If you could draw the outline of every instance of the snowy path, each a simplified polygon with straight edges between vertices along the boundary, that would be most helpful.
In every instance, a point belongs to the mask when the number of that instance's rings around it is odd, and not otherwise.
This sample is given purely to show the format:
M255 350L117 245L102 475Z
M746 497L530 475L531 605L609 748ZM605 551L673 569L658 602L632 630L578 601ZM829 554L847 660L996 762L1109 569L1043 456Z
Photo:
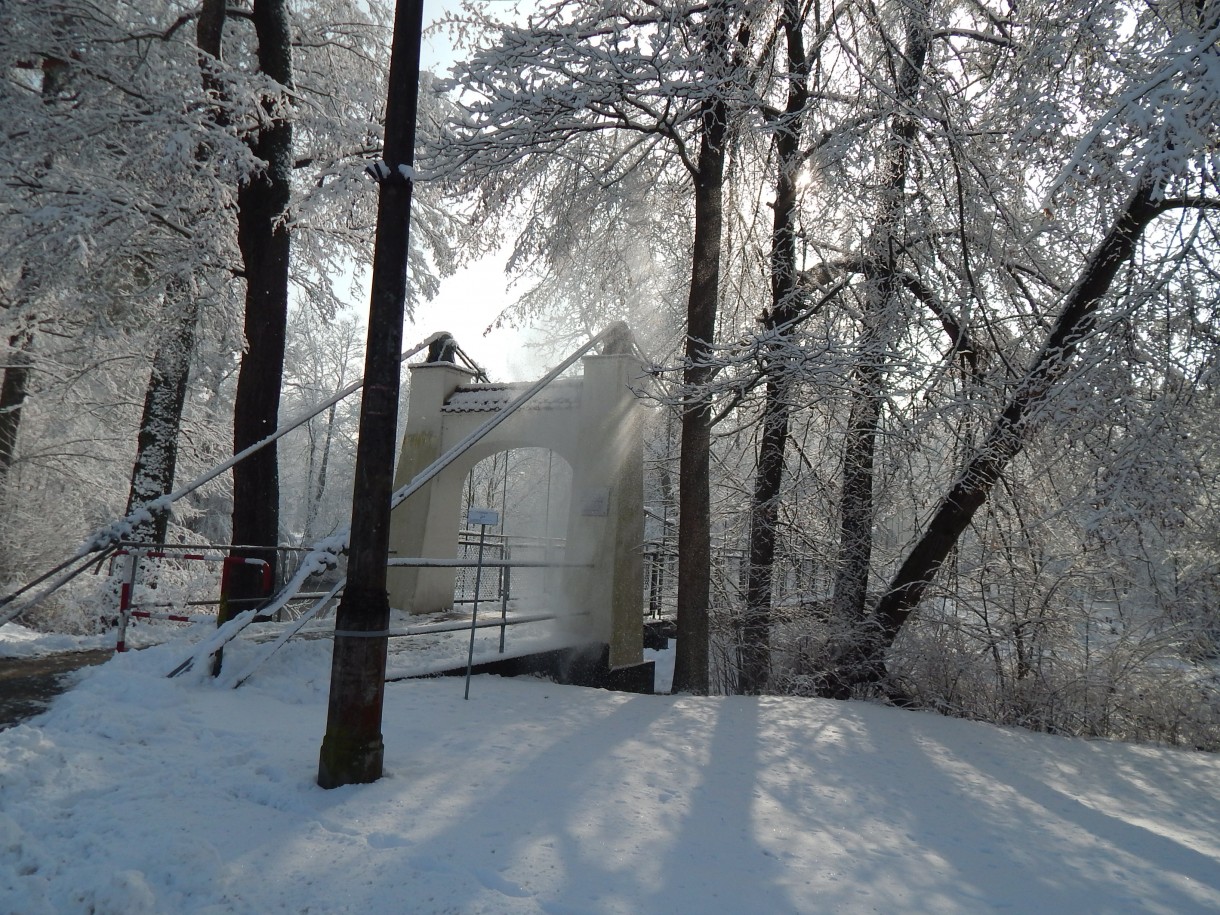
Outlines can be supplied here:
M1220 758L1211 755L1057 738L859 704L780 699L638 696L559 686L542 681L477 677L468 703L457 680L435 680L389 685L384 728L388 776L374 785L322 791L313 782L324 723L330 644L290 644L241 691L222 691L200 677L169 681L158 675L173 651L153 648L93 669L42 718L0 733L0 911L18 913L547 913L743 913L1220 912Z
M91 651L78 651L24 658L0 658L0 730L10 727L45 710L53 697L63 692L72 682L68 675L82 667L102 663L110 658L112 651L102 649Z

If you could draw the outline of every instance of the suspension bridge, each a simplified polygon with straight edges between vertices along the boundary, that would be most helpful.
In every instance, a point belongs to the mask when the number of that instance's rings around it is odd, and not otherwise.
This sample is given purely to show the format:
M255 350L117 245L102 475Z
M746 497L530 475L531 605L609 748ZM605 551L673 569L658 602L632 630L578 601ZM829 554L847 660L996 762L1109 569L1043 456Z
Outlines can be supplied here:
M435 334L402 355L403 362L427 350L428 359L410 366L409 402L392 502L389 588L393 617L388 678L458 672L544 673L562 681L648 692L652 689L651 663L643 660L645 601L657 616L660 549L645 547L641 407L634 389L643 371L624 325L616 325L583 345L536 382L493 384L446 334ZM116 648L123 650L128 625L135 620L183 624L217 619L200 608L215 601L158 601L146 581L161 561L217 563L222 583L234 564L255 562L210 544L144 544L128 540L133 526L149 512L162 510L360 388L358 381L256 445L91 536L71 558L0 601L0 624L19 616L84 571L111 561L115 582ZM281 548L297 557L296 569L281 586L192 644L167 674L174 677L208 663L237 638L259 646L219 673L224 683L237 688L292 638L324 638L334 633L333 608L346 582L339 573L347 544L347 530L304 548ZM523 448L546 454L545 517L540 530L510 530L508 459ZM478 507L471 482L477 467L488 459L504 462L499 511ZM558 487L552 469L556 457L565 471Z

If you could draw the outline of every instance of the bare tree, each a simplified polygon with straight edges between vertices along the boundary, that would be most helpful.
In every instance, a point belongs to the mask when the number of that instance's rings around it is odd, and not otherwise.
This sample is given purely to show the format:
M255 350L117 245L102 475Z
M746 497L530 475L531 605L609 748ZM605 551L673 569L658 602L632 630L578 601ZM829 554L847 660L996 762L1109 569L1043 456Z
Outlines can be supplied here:
M257 58L259 70L277 87L264 98L264 119L252 140L252 152L263 164L259 172L243 183L238 193L238 236L246 284L245 347L239 374L234 416L234 454L271 435L277 424L284 354L289 292L289 247L288 207L291 193L293 119L288 95L293 87L291 33L286 0L254 0L251 17L257 38ZM257 548L235 550L235 555L263 560L275 568L279 538L279 483L276 445L271 444L239 463L233 470L234 502L232 537L236 544ZM261 596L257 567L245 565L230 579L230 596L236 600Z
M137 448L125 514L129 514L173 489L178 453L178 442L201 306L200 293L190 278L177 275L170 278L165 287L162 326L146 392L137 441ZM216 65L220 60L225 13L223 0L205 0L197 22L196 41L200 54L201 80L204 91L219 103L223 101L223 90L216 75ZM131 533L132 539L158 543L166 542L169 517L168 510L161 510L145 521L136 525ZM214 125L225 130L229 119L221 103L213 108ZM196 152L197 158L206 160L208 152L205 146Z

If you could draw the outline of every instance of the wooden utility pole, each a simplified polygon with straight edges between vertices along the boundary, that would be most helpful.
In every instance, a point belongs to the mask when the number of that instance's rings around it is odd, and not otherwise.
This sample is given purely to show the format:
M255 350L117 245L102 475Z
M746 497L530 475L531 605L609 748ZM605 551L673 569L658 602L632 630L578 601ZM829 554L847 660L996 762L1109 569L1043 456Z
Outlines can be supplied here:
M400 377L400 356L404 317L423 0L398 0L393 34L382 161L369 170L380 184L365 370L356 463L347 587L337 610L327 728L320 752L318 783L323 788L376 781L382 776L384 751L381 728L390 608L386 589L390 508Z

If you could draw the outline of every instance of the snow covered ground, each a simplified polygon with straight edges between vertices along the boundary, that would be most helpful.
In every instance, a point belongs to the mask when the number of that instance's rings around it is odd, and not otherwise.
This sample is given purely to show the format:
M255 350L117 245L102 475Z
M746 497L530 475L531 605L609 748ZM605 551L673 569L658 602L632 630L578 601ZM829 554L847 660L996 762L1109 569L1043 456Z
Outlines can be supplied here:
M26 658L39 657L57 653L109 648L113 649L115 642L114 634L107 634L88 636L78 636L50 633L41 633L16 623L11 622L0 626L0 659L9 658Z
M861 704L773 698L703 698L615 694L527 679L475 678L468 703L457 678L393 683L387 687L384 726L387 776L375 784L324 791L313 784L326 713L330 642L290 642L240 690L223 689L195 674L169 681L161 675L184 654L181 642L129 654L80 674L80 684L40 717L0 734L0 913L377 913L983 913L1220 912L1220 757L1196 753L1057 738ZM240 645L226 655L237 664L258 646Z

